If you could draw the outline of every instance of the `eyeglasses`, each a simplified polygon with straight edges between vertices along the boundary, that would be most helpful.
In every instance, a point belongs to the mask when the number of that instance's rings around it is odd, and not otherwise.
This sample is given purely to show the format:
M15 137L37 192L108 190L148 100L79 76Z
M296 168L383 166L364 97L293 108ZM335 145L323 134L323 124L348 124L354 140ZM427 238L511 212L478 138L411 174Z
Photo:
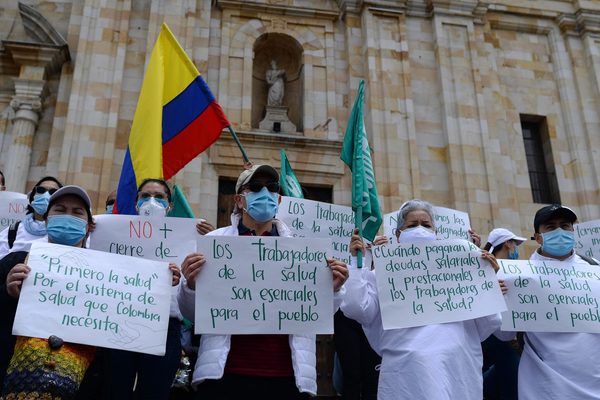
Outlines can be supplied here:
M47 192L51 195L55 193L58 189L54 188L48 189L42 186L36 186L35 189L36 194L43 194Z
M275 192L273 193L279 192L280 188L280 186L278 182L273 182L275 181L265 183L259 182L253 181L255 182L251 182L244 186L245 189L248 189L253 192L257 192L261 191L263 187L265 187L271 192Z

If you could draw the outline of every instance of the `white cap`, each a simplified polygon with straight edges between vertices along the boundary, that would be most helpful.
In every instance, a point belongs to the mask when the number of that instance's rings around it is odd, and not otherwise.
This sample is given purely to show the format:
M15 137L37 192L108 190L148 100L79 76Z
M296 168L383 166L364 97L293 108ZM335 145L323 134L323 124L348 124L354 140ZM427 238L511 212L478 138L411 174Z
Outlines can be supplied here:
M271 166L266 164L260 165L254 165L250 168L243 171L239 176L235 187L236 193L239 193L241 187L249 183L256 173L263 173L272 177L274 181L279 182L279 175L275 169Z
M492 247L489 250L489 252L492 252L494 248L505 242L509 240L515 240L518 246L528 239L517 236L509 230L504 228L496 228L491 231L488 237L487 242L491 244Z

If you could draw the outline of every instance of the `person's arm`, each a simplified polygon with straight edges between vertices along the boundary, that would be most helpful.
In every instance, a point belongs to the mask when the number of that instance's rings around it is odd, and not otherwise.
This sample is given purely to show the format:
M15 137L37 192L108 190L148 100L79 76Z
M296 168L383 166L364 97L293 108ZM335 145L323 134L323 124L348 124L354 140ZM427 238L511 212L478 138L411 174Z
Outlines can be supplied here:
M183 260L181 271L183 275L178 290L177 298L180 310L183 316L189 320L194 321L195 309L195 285L196 279L206 260L203 254L199 253L191 253Z

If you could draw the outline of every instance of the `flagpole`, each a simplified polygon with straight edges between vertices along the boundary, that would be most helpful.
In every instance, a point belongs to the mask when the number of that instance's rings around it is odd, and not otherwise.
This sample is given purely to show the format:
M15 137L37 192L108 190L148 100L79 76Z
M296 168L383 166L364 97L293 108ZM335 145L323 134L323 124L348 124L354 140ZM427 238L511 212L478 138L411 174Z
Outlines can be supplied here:
M243 158L245 163L249 162L249 159L236 133L231 125L227 127L229 128L228 129L239 148L242 153Z
M358 230L358 235L362 238L362 205L357 208L355 215L355 226ZM362 267L362 252L361 250L357 250L357 268L361 269Z

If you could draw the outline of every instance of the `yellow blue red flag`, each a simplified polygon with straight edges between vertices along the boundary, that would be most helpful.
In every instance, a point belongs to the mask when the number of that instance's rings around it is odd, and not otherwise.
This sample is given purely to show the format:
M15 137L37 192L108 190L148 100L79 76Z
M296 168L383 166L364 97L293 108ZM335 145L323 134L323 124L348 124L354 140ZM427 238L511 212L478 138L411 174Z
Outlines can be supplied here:
M223 111L193 63L179 44L167 25L163 23L157 40L151 54L137 104L117 192L117 199L112 213L119 214L136 214L135 206L138 185L146 178L159 178L168 180L189 162L218 139L222 130L230 125Z

